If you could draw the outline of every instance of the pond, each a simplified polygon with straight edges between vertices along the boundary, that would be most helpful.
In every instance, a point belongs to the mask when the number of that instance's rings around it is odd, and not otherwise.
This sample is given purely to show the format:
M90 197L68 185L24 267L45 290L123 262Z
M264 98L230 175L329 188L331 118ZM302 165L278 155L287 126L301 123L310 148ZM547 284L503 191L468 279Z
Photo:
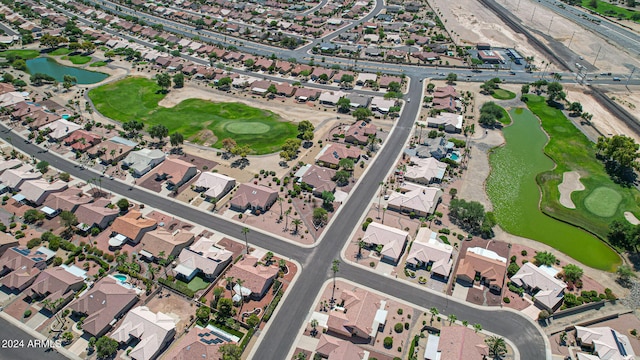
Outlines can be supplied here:
M103 73L85 70L80 68L61 65L53 59L46 57L39 57L39 58L28 60L26 61L27 69L30 74L43 73L54 77L57 81L62 82L64 75L70 75L76 77L78 84L92 84L97 83L107 78L109 75Z
M619 256L599 239L591 234L576 227L554 219L544 214L539 208L540 190L536 182L536 175L553 168L555 164L542 152L548 138L542 130L538 118L527 109L514 109L509 112L513 120L513 124L503 129L506 145L493 150L490 156L492 169L486 183L487 192L494 206L497 221L504 230L512 234L532 239L551 246L588 266L609 271L621 262Z

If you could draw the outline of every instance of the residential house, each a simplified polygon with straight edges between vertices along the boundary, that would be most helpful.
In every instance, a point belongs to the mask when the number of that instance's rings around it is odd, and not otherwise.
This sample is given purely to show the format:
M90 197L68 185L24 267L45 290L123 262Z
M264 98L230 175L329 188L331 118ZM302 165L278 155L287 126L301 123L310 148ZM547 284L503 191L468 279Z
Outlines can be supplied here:
M320 94L320 95L318 99L320 104L327 106L336 106L338 102L341 98L346 96L347 94L341 91L325 91Z
M437 357L425 357L425 360L435 360L439 359L454 360L460 360L483 359L488 358L489 352L488 346L484 341L483 337L478 334L472 329L468 327L456 326L445 326L441 328L439 340L437 342Z
M296 93L297 89L298 88L294 87L287 83L281 83L279 84L275 84L276 90L276 94L280 96L291 97Z
M129 311L121 324L110 336L120 343L126 344L130 343L134 346L127 356L135 360L147 360L154 359L167 344L174 338L176 331L176 320L172 317L161 312L154 313L147 306L139 306Z
M454 146L453 142L448 141L443 137L436 137L434 138L424 137L424 140L422 141L422 145L418 146L415 155L419 158L423 158L432 157L435 159L440 160L446 157L453 150Z
M102 163L109 164L117 163L126 157L135 147L137 143L124 139L118 137L114 137L106 141L104 141L88 149L86 153L95 158L99 158Z
M356 85L362 86L366 85L370 85L372 83L376 82L377 78L378 78L376 74L371 73L367 73L361 72L363 73L359 73L356 79Z
M262 185L257 185L250 183L242 183L238 188L234 196L230 201L230 207L235 210L244 212L250 209L250 211L257 214L266 212L278 198L278 191Z
M453 86L449 85L442 87L436 87L434 91L433 96L435 98L448 98L450 97L455 99L459 98L459 94L458 94Z
M0 259L0 276L4 276L1 281L2 285L14 291L22 291L32 283L40 272L46 268L48 260L52 257L54 253L42 247L36 250L31 250L22 246L15 246L6 250Z
M535 303L552 312L561 305L564 295L564 291L568 285L554 276L559 272L552 267L546 266L539 267L529 262L524 264L515 275L511 277L511 281L517 285L523 288L534 297Z
M339 163L341 159L347 158L352 159L355 163L360 157L361 153L359 148L355 147L347 147L346 145L338 143L330 143L323 147L315 159L319 165L336 169L339 167Z
M13 236L10 234L2 232L0 232L0 257L10 248L18 246L19 244L18 240Z
M83 152L102 141L102 137L98 135L82 129L75 131L64 140L66 146L70 146L74 150L79 152Z
M196 175L198 171L196 166L188 162L174 158L168 158L154 170L155 176L157 180L166 180L167 188L172 189L177 189Z
M332 75L333 77L334 72L333 70L320 67L318 67L314 69L314 70L311 74L311 79L314 80L319 80L322 75L326 75L327 79L331 79ZM332 50L332 51L337 49L337 47Z
M122 162L122 165L133 170L133 176L140 177L165 160L165 154L162 150L145 148L137 151L130 152Z
M51 194L61 192L67 189L68 185L66 182L59 180L52 182L42 179L32 180L26 181L22 184L20 193L24 196L27 201L38 206L42 205L47 197Z
M389 210L397 211L403 213L413 214L419 217L426 217L430 214L433 214L437 206L440 202L443 194L442 190L434 187L426 187L414 184L404 183L400 189L400 191L395 191L390 194L387 206Z
M370 343L374 341L378 332L385 327L387 317L386 302L376 295L368 291L357 288L353 290L343 290L338 297L338 306L329 312L327 322L327 333L334 333L348 337L355 337L366 340Z
M301 102L311 101L315 101L318 97L320 94L320 90L316 89L306 88L297 88L295 94L295 99Z
M41 174L38 172L33 172L33 167L29 165L23 165L23 166L6 170L0 175L0 181L4 185L8 187L12 191L19 191L22 185L26 181L33 180L41 178Z
M369 122L363 121L356 121L355 123L349 126L345 130L345 136L344 141L350 143L358 145L366 145L369 141L369 136L375 136L377 132L377 129L375 125Z
M411 268L416 269L424 268L430 269L432 273L446 279L448 278L453 264L452 260L453 246L443 243L437 239L437 233L427 228L421 227L418 232L415 239L412 244L406 260L406 265Z
M295 173L294 177L298 178L298 182L305 184L312 188L312 192L314 196L321 197L324 191L335 192L336 186L335 182L331 179L335 178L336 171L332 169L318 166L314 164L307 164Z
M369 359L369 354L370 352L359 347L351 342L334 337L322 334L316 347L316 353L325 358L333 360L360 360Z
M247 289L250 291L250 297L256 300L262 299L273 282L280 269L274 265L267 266L258 264L258 258L248 255L236 263L226 272L226 276L234 278L236 280L240 279L243 281L241 288ZM240 292L245 293L240 289Z
M236 183L235 179L231 177L217 173L211 172L202 172L194 184L194 189L199 192L204 192L205 197L208 199L214 199L218 200L225 196L229 191L235 187Z
M10 169L14 169L18 168L23 165L22 161L18 159L16 159L2 160L4 159L0 160L0 174L1 174L5 171Z
M111 228L117 235L109 240L109 245L113 247L121 246L124 242L128 240L136 244L139 242L146 232L153 230L157 227L157 222L152 219L147 219L142 217L142 213L136 210L132 210L125 214L115 219Z
M85 285L84 281L86 277L86 272L74 266L61 265L61 266L46 269L39 274L33 283L30 288L30 296L41 300L48 299L53 302L63 299L52 312L54 312L72 299L74 294L82 289Z
M350 107L354 109L359 108L367 108L369 105L371 101L371 97L359 94L352 93L348 93L346 97L350 102Z
M407 240L409 236L407 232L396 228L374 222L373 222L368 225L362 240L363 241L376 249L376 251L380 253L382 260L394 264L396 264L402 255L406 246Z
M460 133L462 130L463 120L463 116L453 113L448 112L440 114L435 117L427 117L427 123L428 127L433 128L441 129L447 132L452 133Z
M31 113L24 118L23 122L29 129L33 130L38 129L46 125L61 119L61 116L54 113L48 112L41 108Z
M162 228L157 228L153 230L146 232L141 239L142 249L139 254L151 260L162 257L167 258L171 257L176 258L184 248L192 244L195 238L194 234L188 231L181 229L172 231Z
M579 352L576 353L578 360L631 360L636 359L635 352L627 335L621 333L610 327L594 327L590 328L581 326L575 326L576 338L578 345L585 350L592 353L592 355Z
M92 336L98 338L106 333L116 321L138 302L138 297L135 290L110 277L105 277L94 285L90 290L69 305L69 309L81 316L86 316L81 328Z
M170 348L164 354L161 359L164 360L188 360L193 359L222 360L222 355L219 350L222 345L236 342L209 325L204 328L197 325L184 335Z
M432 104L435 109L438 110L444 111L450 113L455 113L459 110L458 105L454 97L446 97L444 98L435 98L432 100Z
M90 203L93 199L88 195L84 194L81 189L75 188L70 188L61 192L51 193L44 202L45 206L57 211L65 211L76 212L79 206Z
M457 271L457 280L464 285L478 283L489 287L492 292L500 293L502 289L506 272L507 264L506 259L493 251L477 247L468 248L464 258L460 259Z
M215 279L232 260L233 253L225 249L216 246L214 240L206 238L202 238L194 244L182 250L178 257L179 263L174 269L175 272L189 281L197 274L201 274L206 278L211 280Z
M72 122L65 119L59 119L44 126L39 129L42 131L48 132L47 136L51 141L55 142L65 138L72 134L73 132L82 128L82 126L78 124Z
M441 182L446 172L448 165L439 161L434 158L427 158L411 157L405 173L403 174L405 179L412 182L425 185Z
M384 99L384 97L378 96L374 96L371 101L371 107L372 111L377 111L382 114L387 114L390 110L392 107L396 106L396 101L391 99Z
M116 207L111 208L106 206L112 203L107 199L99 199L94 202L80 205L75 213L79 223L84 224L90 227L95 226L101 229L106 229L118 216L120 210Z
M393 82L397 83L401 85L402 83L402 78L397 76L382 76L379 80L380 89L381 88L386 88Z

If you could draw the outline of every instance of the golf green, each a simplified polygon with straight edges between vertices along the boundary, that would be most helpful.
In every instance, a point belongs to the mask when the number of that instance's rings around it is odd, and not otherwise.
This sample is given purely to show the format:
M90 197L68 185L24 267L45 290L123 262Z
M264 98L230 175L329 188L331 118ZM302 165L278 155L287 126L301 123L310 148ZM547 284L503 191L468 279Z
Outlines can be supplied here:
M256 108L240 103L224 103L193 99L187 99L170 108L157 105L167 95L160 91L160 87L152 80L140 77L129 77L122 80L93 89L88 94L98 111L108 117L121 122L140 120L148 127L155 124L161 124L167 127L170 133L181 132L188 141L201 144L209 144L217 148L222 148L222 139L233 138L239 146L249 146L254 154L265 154L279 151L286 140L297 136L297 124L283 120L273 112Z
M604 217L611 217L615 215L623 196L611 188L605 187L598 187L591 192L584 200L584 204L588 211L597 216Z

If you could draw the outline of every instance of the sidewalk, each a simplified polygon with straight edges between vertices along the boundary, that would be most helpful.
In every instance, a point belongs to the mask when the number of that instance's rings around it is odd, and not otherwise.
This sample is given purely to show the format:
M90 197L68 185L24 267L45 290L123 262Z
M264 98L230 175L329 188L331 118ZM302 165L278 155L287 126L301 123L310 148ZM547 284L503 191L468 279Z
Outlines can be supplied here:
M624 305L619 300L614 304L606 303L606 305L598 309L587 310L576 314L563 317L555 320L551 320L549 326L543 327L545 333L549 336L558 332L565 330L565 328L586 322L591 320L595 320L601 318L614 317L614 316L626 313L632 313L631 309Z

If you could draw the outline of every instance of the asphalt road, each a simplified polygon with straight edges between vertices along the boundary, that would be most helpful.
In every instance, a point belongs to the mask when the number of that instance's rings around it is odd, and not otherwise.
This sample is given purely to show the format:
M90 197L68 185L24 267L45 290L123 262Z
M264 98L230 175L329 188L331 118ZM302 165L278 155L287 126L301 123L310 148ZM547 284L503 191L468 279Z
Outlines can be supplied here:
M67 358L54 351L48 350L48 348L38 347L29 347L29 341L35 340L32 336L20 329L12 325L4 319L0 318L0 360L34 360L38 359L57 360L63 360Z

